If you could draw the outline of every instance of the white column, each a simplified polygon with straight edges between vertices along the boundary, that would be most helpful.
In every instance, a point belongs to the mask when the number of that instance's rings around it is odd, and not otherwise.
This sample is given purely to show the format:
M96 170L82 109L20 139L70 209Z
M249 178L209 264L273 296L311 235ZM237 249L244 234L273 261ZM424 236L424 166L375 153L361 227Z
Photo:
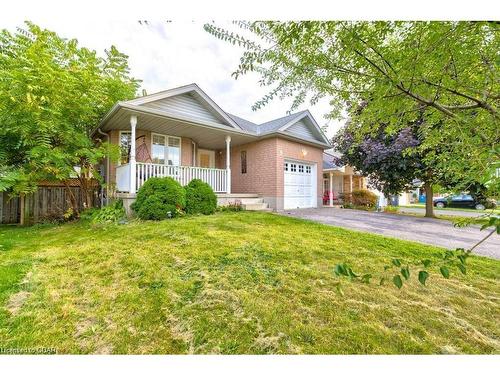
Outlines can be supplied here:
M333 174L331 171L329 174L329 206L332 207L333 207Z
M226 160L227 180L227 186L226 190L227 194L231 194L231 178L230 159L230 146L231 138L228 134L225 139L226 143Z
M137 116L133 115L130 117L131 135L131 143L129 159L130 173L130 188L129 192L132 194L136 194L136 134Z

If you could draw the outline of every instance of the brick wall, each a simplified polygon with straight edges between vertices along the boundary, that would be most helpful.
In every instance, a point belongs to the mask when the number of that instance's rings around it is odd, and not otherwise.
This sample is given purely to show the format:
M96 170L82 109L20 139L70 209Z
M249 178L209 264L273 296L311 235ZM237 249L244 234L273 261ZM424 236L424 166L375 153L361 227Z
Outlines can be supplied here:
M282 209L284 201L284 176L283 167L285 159L308 162L316 165L317 173L317 199L322 200L322 149L279 138L268 138L258 141L232 147L231 152L232 193L256 193L262 195L272 208ZM225 168L225 150L217 150L216 155L216 164L218 168ZM247 173L241 173L241 151L246 151L247 167Z

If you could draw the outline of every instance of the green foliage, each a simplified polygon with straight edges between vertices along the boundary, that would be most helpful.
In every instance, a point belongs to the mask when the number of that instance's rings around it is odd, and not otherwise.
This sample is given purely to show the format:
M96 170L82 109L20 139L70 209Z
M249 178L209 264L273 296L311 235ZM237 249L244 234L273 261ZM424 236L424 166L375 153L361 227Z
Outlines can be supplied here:
M351 122L360 126L357 136L376 133L380 126L389 137L421 119L418 129L422 142L416 149L425 164L439 170L443 177L454 182L456 189L466 190L471 183L481 183L489 189L488 195L498 197L500 190L500 181L495 173L500 164L500 83L498 66L500 38L497 25L493 22L397 22L299 21L293 22L260 21L236 23L248 37L210 24L205 25L205 30L216 37L245 48L238 68L233 74L235 78L254 70L261 75L261 83L272 88L253 108L257 109L280 97L293 97L292 109L298 108L307 98L313 104L322 98L327 98L332 106L328 117L340 119L345 108L362 109L350 111Z
M393 278L393 282L396 287L398 287L398 289L401 289L403 285L403 282L400 276L399 275L395 275Z
M185 186L186 196L186 214L202 214L206 215L213 214L217 207L217 198L210 185L198 179L193 179L189 184Z
M377 203L378 198L377 195L370 191L366 189L356 189L358 190L353 190L351 194L352 196L352 203L356 206L366 207L369 208L374 208Z
M169 217L175 217L181 214L186 205L186 193L183 187L174 179L170 177L158 178L154 177L147 180L137 193L136 201L132 204L132 208L142 220L160 220Z
M95 167L106 155L113 159L118 156L117 148L101 142L93 143L91 134L104 114L118 101L134 97L139 82L130 77L127 57L112 46L102 58L94 51L79 46L76 40L63 39L56 34L28 22L25 28L19 28L14 35L6 30L0 31L0 141L2 145L0 155L0 191L10 191L13 195L33 191L38 181L43 179L62 180L77 175L83 189L91 178L100 178ZM75 166L81 167L77 173Z
M147 197L141 205L137 212L139 218L146 220L161 220L177 216L177 207L170 203L169 195L164 192L159 192L154 194Z
M418 279L421 284L424 285L425 285L426 281L429 276L428 272L421 270L423 271L419 271L418 275Z
M384 206L383 210L385 211L383 212L390 213L397 213L399 211L399 207L395 206Z
M222 212L238 212L243 210L243 206L240 200L236 200L233 202L229 202L225 205L223 206L219 206L217 209Z
M117 223L125 219L126 215L122 200L118 199L110 204L99 209L95 208L91 208L86 210L81 213L80 218L83 220L90 221L95 224Z
M450 275L449 270L446 266L441 266L440 269L440 271L443 277L447 279L448 279Z

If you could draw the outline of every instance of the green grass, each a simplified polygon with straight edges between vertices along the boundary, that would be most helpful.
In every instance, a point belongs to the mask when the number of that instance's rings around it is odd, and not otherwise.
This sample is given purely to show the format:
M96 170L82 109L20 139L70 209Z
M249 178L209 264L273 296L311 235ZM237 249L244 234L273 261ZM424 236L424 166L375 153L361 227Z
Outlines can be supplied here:
M448 221L453 222L464 219L471 219L471 217L465 216L454 215L450 215L436 214L435 212L434 217L435 219L439 219ZM398 215L416 217L424 218L425 217L425 213L408 212L398 210L392 211L386 210L388 211L384 211L385 213Z
M467 211L475 213L482 214L491 213L500 214L500 209L497 208L493 209L477 210L474 208L464 208L446 207L442 208L434 207L435 210L439 210L458 211ZM423 203L417 203L419 204L401 205L398 207L409 208L420 208L425 209L425 204Z
M459 353L500 353L500 304L500 261L472 256L466 276L454 273L449 281L437 276L434 269L426 287L421 286L412 274L411 281L400 290L391 285L365 284L343 281L344 296L336 291L337 278L331 273L335 263L346 262L357 270L377 273L393 257L414 261L423 257L434 259L441 251L437 248L380 236L360 233L267 213L239 212L178 219L161 222L133 222L127 225L92 226L86 223L72 223L59 226L39 226L30 228L0 227L0 347L7 348L54 347L60 353Z

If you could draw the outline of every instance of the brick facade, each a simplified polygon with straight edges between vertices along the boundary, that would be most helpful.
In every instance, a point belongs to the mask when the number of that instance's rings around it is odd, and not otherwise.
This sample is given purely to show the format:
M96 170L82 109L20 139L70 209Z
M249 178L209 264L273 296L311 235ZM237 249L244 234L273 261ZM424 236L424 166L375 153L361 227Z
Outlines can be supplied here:
M316 168L317 181L316 186L318 203L322 198L322 159L323 149L280 138L273 137L231 148L231 187L232 193L256 193L261 195L271 208L278 209L283 209L284 201L284 160L289 159L314 164ZM216 168L225 168L225 150L217 150L216 155ZM247 173L241 173L241 151L246 151L247 167Z
M280 138L273 137L237 146L231 147L231 193L245 193L260 194L273 209L283 209L284 199L284 172L283 168L285 159L314 164L316 168L317 182L316 181L318 206L321 206L322 192L322 161L323 149ZM193 166L193 147L191 138L181 138L181 166ZM139 139L136 145L136 150L144 142L148 155L151 155L151 132L137 129L137 138L144 136L143 140ZM215 150L215 168L226 169L226 149ZM113 130L108 133L112 144L119 145L119 130ZM241 151L246 151L247 167L247 173L241 173ZM116 181L116 169L117 163L110 163L110 177L112 182ZM148 162L150 160L141 160L138 156L137 161Z

